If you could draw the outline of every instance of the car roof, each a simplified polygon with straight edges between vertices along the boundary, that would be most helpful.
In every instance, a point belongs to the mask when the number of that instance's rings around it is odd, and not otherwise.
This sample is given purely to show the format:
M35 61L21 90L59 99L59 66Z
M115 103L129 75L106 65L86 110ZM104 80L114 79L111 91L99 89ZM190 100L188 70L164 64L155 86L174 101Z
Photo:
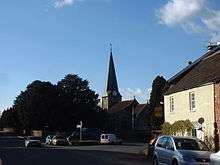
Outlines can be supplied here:
M109 136L114 135L115 137L115 134L101 134L101 136L104 135L111 135Z
M158 137L158 139L162 137L169 137L175 139L189 139L200 140L198 138L190 136L180 136L166 135L162 135Z

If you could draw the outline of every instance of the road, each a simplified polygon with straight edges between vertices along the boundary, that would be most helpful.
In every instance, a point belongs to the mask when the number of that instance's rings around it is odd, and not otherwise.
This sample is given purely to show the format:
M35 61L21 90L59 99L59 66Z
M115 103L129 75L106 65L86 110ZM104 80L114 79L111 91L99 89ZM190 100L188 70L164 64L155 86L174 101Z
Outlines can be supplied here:
M68 165L72 164L81 165L131 165L152 165L151 160L138 153L142 148L142 146L138 144L126 144L119 146L108 145L92 146L80 146L52 147L32 148L28 148L28 149L24 147L24 140L17 137L0 137L0 158L2 159L3 165Z

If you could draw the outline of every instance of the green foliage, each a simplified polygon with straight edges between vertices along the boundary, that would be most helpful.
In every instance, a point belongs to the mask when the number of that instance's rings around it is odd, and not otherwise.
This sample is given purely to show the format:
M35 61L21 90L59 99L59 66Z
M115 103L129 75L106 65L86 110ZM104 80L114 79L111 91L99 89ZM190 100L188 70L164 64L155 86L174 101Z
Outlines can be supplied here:
M172 131L171 127L172 125L168 122L164 122L162 126L161 125L162 129L162 134L167 135L172 135L173 134Z
M69 125L75 125L81 121L83 121L84 126L89 127L93 127L97 126L97 120L93 120L97 118L97 112L98 108L97 105L99 100L98 99L98 95L88 87L89 83L87 80L84 80L76 75L72 75L68 74L70 75L65 76L65 78L58 82L57 87L60 95L59 99L61 107L62 107L62 111L59 115L63 116L60 121L59 121L62 126L67 129L71 126ZM63 115L65 114L65 117Z
M101 127L102 120L105 120L105 114L99 111L98 102L98 95L94 91L89 88L89 84L87 80L84 80L76 75L69 74L55 85L54 85L49 82L35 81L28 85L25 91L23 91L15 98L14 104L12 108L3 112L1 119L1 125L5 127L8 126L17 128L21 130L25 129L27 131L34 129L42 129L42 130L46 128L50 130L67 131L75 129L76 124L77 124L82 120L85 127Z
M0 122L1 127L6 127L10 128L8 127L13 127L15 128L19 126L19 123L16 117L17 115L16 111L12 108L10 108L2 112L2 114Z
M173 135L182 134L180 135L184 136L186 132L189 136L191 133L193 128L193 124L189 121L191 120L180 120L178 121L177 121L172 124L171 124L167 122L165 122L162 126L162 130L163 134L169 135Z
M160 118L156 117L154 113L155 113L155 108L158 107L163 107L163 105L161 103L164 101L163 96L167 82L163 77L164 76L157 76L153 81L152 86L152 90L150 96L150 105L149 105L151 113L151 122L154 129L160 129L160 128L164 121L164 116L163 111L162 109L162 114Z
M164 76L157 76L154 80L152 84L152 90L150 96L150 104L151 108L156 108L154 107L160 106L160 102L163 102L163 97L164 89L166 84L166 80L162 77Z
M43 129L45 125L46 126L51 125L49 126L53 127L54 122L54 112L58 110L57 108L57 104L59 104L58 99L58 93L56 89L56 86L51 84L50 82L45 82L39 81L37 80L28 85L25 91L21 92L21 94L15 99L13 107L18 114L18 118L21 124L21 125L20 129L24 129L28 130L33 129Z

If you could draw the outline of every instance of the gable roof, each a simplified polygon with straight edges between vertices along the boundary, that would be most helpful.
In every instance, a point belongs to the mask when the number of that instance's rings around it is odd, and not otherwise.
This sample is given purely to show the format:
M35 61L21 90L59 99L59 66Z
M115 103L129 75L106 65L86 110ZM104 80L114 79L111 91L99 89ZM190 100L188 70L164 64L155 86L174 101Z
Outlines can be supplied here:
M135 100L125 100L127 101L122 101L116 104L110 108L108 110L109 113L114 113L119 112L131 106L135 103L137 104L139 103Z
M212 83L220 79L220 46L217 46L217 47L207 53L197 60L192 64L181 71L176 75L173 77L168 81L170 85L169 89L166 91L165 95L166 95L186 90L204 85L208 83Z
M220 45L218 46L217 46L211 50L207 52L199 58L196 60L191 64L186 67L179 72L168 80L169 83L173 83L174 82L184 75L196 65L203 59L220 50Z
M138 104L135 108L135 113L137 116L142 112L148 108L148 104Z

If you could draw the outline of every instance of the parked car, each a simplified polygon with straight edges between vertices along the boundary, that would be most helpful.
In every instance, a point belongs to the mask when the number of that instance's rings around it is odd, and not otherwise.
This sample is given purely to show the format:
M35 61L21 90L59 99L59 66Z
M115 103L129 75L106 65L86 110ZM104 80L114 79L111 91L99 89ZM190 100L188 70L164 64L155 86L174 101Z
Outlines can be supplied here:
M25 141L25 147L41 147L42 143L41 145L41 138L40 137L36 137L30 136L32 137L27 137L27 139Z
M101 131L99 129L95 128L83 128L82 133L82 140L86 140L99 141L100 139ZM69 144L73 144L74 142L79 140L80 138L80 130L78 129L72 133L67 139L69 143Z
M118 138L115 134L101 134L100 143L103 144L122 144L122 140Z
M210 158L210 162L212 162L209 164L214 165L220 165L220 151L219 151L216 153L211 154Z
M164 164L169 165L209 165L210 161L210 157L211 153L205 143L200 140L196 138L186 137L163 136L160 136L157 141L155 145L154 153L153 154L153 165L160 165Z
M53 135L48 135L46 138L45 144L46 144L50 145L52 142Z
M54 145L68 145L69 144L65 136L59 135L55 135L52 139L52 140L51 144Z
M82 136L83 140L98 140L100 139L101 131L99 129L95 128L83 128L82 131ZM70 138L75 140L79 140L80 136L80 130L78 129L72 133L69 137Z

